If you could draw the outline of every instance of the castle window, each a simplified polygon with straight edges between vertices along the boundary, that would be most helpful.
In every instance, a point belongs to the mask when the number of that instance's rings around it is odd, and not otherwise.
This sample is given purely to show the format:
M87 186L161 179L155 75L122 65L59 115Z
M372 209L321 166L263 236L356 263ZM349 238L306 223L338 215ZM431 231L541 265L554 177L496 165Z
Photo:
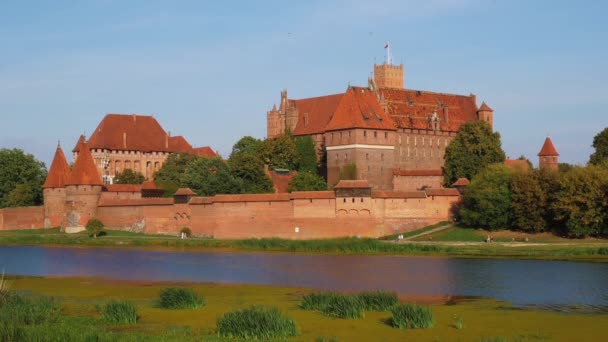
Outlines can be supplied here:
M423 136L422 141L422 146L425 146L425 139Z
M417 146L417 137L414 137L414 145Z
M366 159L369 160L369 155L370 154L366 153Z
M409 145L409 140L410 142L409 136L406 136L406 144Z
M346 198L344 198L343 201L343 203L346 203Z
M360 198L360 202L363 203L363 198Z
M363 134L364 138L365 137L368 135L366 133L368 132L364 131Z
M374 138L377 138L377 133L378 132L374 131Z
M381 160L385 159L384 158L384 154L381 154Z
M388 137L388 133L386 132L384 134L386 140Z
M352 203L355 203L355 198L352 198Z
M401 136L398 136L398 142L400 146L402 142L402 140Z

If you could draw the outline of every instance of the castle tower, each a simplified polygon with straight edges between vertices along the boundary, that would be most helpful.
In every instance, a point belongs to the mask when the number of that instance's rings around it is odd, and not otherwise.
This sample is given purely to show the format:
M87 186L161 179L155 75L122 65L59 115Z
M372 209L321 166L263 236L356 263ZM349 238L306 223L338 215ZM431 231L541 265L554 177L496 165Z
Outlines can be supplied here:
M546 169L556 171L558 171L558 160L559 154L556 150L550 138L551 137L547 137L539 153L538 152L539 160L539 169Z
M374 70L373 77L374 83L377 88L387 88L404 89L404 68L403 64L398 65L394 65L389 63L385 63L380 65L374 65Z
M44 184L43 185L44 207L44 227L47 228L61 226L65 220L66 184L70 175L70 169L65 156L60 146L58 145L48 174Z
M103 183L99 175L90 151L86 144L84 137L79 138L78 155L66 184L66 202L67 220L63 226L66 232L78 232L83 230L89 219L96 217L98 202L101 194Z
M372 189L379 190L392 190L392 174L394 166L394 146L396 138L396 130L394 122L384 111L376 99L374 92L367 88L350 87L343 96L330 121L326 127L325 139L327 154L327 177L329 187L336 185L345 176L368 181ZM346 175L354 170L356 175ZM355 171L351 166L355 165Z
M275 104L271 111L267 112L267 138L274 138L280 136L285 133L285 115L281 114L277 109Z
M489 123L493 130L493 109L488 106L485 102L482 102L482 104L477 111L479 121L480 120Z

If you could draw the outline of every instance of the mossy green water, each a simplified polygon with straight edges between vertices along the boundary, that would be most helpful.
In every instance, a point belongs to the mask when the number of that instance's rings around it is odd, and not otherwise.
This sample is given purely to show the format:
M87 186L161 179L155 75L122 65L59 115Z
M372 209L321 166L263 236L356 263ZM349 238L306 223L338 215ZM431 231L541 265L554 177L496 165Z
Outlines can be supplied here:
M321 312L302 310L299 306L303 296L312 291L306 289L268 286L139 282L127 282L80 278L21 278L10 280L11 289L27 295L53 296L60 303L62 315L86 332L97 333L105 340L119 339L116 336L128 336L127 340L205 340L218 341L216 326L217 319L228 312L259 305L276 307L296 322L300 329L300 334L290 340L297 341L314 341L319 339L343 341L401 341L405 340L422 341L475 341L503 338L507 340L532 341L602 341L608 332L608 314L561 313L539 310L514 310L509 304L492 300L469 300L450 305L438 303L429 305L433 313L434 327L427 329L396 329L390 326L391 312L366 311L364 318L349 320L336 319L324 316ZM208 305L190 310L167 310L159 308L157 302L159 290L169 286L177 286L190 288L205 296ZM137 305L139 318L137 324L117 326L104 324L96 307L111 300L128 300ZM460 317L466 324L463 329L455 329L453 317ZM52 327L57 330L70 328L66 324ZM427 301L426 297L411 301ZM76 332L58 331L67 334Z

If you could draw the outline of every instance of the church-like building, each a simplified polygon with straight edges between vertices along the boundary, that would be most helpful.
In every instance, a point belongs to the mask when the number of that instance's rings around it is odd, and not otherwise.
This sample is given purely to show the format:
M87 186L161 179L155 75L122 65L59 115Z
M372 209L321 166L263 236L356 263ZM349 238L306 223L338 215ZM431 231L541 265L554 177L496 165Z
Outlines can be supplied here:
M95 129L86 143L90 151L99 175L105 184L112 184L116 175L128 169L141 173L148 179L152 179L154 173L160 169L170 153L187 153L209 157L214 157L218 155L209 147L194 148L183 136L173 136L164 130L153 116L132 114L107 114ZM79 158L81 147L87 138L82 135L73 150L74 162Z
M493 126L493 111L485 102L478 106L476 95L461 95L406 89L404 79L404 66L387 63L374 66L373 77L369 79L367 88L350 86L344 93L301 99L289 99L286 89L282 91L279 108L275 106L267 114L267 136L272 139L289 131L295 136L313 136L319 156L326 154L328 186L332 187L339 181L341 169L355 165L357 179L367 179L374 190L404 191L441 187L443 180L443 168L445 150L464 122L482 120Z

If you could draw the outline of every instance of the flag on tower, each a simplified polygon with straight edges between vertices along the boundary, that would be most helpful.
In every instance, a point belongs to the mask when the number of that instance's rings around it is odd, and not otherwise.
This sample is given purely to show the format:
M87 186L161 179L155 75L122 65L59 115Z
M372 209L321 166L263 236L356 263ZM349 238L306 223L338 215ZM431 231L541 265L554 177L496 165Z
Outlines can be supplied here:
M387 42L384 47L384 49L386 49L390 46L389 45Z

